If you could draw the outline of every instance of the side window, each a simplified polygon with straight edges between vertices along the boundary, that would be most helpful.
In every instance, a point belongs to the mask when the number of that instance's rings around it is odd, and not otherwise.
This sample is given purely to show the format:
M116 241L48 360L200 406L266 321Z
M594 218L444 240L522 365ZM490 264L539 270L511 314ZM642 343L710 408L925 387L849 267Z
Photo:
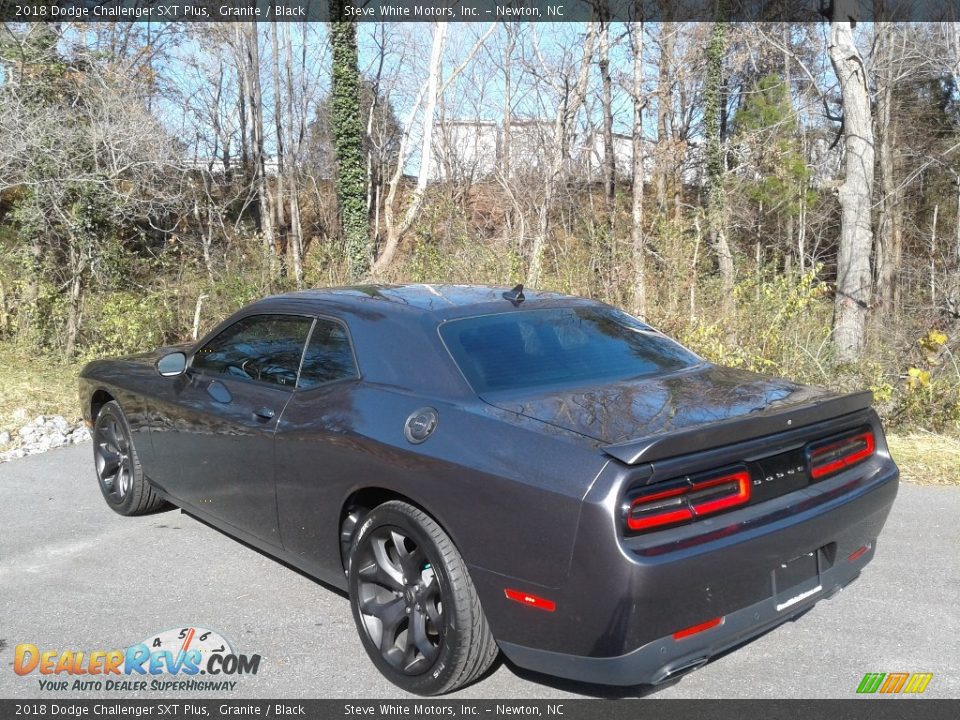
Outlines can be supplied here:
M359 377L348 335L344 327L336 322L318 318L314 327L304 358L297 388L308 389L336 380Z
M280 315L259 315L242 319L217 335L195 354L191 368L207 374L226 376L278 385L292 388L296 385L298 369L313 319L305 317Z

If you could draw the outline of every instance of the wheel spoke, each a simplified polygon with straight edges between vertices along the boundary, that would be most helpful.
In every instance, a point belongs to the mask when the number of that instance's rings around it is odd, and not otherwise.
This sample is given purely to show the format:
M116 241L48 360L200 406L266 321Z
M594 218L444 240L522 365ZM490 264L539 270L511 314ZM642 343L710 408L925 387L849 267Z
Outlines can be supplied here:
M102 481L107 491L113 494L116 492L116 486L120 472L119 464L110 475L105 474L102 478Z
M409 647L410 643L415 646L427 661L431 662L437 656L438 648L432 644L426 633L426 615L421 610L413 614L411 620L406 639Z
M365 580L394 591L403 591L402 572L392 564L386 551L385 541L374 537L371 542L374 557L372 561L362 567L359 571L360 576Z
M399 613L391 609L386 620L382 621L382 628L379 645L380 651L384 658L396 665L400 663L402 659L402 651L397 647L397 638L401 630L401 626L406 618L403 605L401 603ZM401 656L400 658L395 657L398 652Z
M127 491L129 473L126 461L121 464L117 472L112 489L115 495L120 499L124 497Z
M101 477L105 479L114 474L121 463L122 458L119 454L107 448L105 444L101 444L98 449L98 452L102 461L102 467L100 471Z
M120 448L119 441L116 432L116 423L109 421L102 426L102 433L106 444L109 449L115 452L119 453L121 449Z
M125 431L115 420L113 423L113 433L117 443L117 448L123 453L127 452L129 444Z
M407 538L393 530L391 536L397 550L399 562L405 576L410 580L420 575L425 560L425 556L421 548L417 544L412 550L407 548L406 543Z
M405 616L405 603L404 598L400 597L384 602L377 602L375 598L366 601L361 604L360 608L363 613L380 619L385 629L394 629Z
M428 618L433 625L435 630L439 633L442 628L442 616L438 609L434 599L424 599L424 608Z

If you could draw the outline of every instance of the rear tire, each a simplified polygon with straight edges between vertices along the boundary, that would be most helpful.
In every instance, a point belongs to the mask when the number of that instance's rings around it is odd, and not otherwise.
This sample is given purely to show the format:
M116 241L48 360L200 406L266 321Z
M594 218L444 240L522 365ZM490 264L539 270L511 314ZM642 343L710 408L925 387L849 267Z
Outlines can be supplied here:
M478 679L493 663L498 651L464 562L450 538L435 521L419 509L400 501L390 501L372 510L363 520L351 546L348 570L351 607L360 637L370 658L386 678L404 690L421 695L437 695L453 691Z
M130 427L117 401L109 401L101 407L96 417L92 434L95 466L100 489L109 507L119 514L126 516L133 516L151 513L167 508L168 504L152 488L144 475L132 437Z

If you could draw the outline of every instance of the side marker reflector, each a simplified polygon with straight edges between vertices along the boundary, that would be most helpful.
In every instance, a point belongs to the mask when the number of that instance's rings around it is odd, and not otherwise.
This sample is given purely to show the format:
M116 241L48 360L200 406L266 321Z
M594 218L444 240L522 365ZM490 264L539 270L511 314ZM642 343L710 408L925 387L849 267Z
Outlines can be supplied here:
M507 598L525 605L551 612L555 611L556 607L556 602L513 589L505 589L504 592Z
M691 636L710 629L720 625L723 623L724 617L721 616L697 625L691 626L673 633L673 640L679 640Z
M870 550L872 547L872 543L869 543L863 546L862 546L853 552L848 556L848 561L853 562L857 560Z

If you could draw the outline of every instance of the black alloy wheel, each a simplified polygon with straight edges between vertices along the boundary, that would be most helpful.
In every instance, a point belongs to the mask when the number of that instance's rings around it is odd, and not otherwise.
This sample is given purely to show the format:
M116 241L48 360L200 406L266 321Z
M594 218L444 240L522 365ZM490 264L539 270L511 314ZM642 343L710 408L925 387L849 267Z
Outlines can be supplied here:
M101 412L95 427L94 440L94 447L96 468L102 491L109 502L118 505L123 503L132 485L133 461L131 454L132 443L116 415L110 412Z
M426 695L448 692L473 681L486 671L496 656L497 650L464 563L449 537L428 515L406 503L391 501L371 511L361 523L351 548L349 570L351 604L358 631L368 654L384 675L395 684L411 692Z
M92 434L95 468L101 491L109 506L119 514L128 516L145 514L165 508L168 504L154 492L144 475L132 437L129 424L117 402L111 401L101 407L95 420Z

